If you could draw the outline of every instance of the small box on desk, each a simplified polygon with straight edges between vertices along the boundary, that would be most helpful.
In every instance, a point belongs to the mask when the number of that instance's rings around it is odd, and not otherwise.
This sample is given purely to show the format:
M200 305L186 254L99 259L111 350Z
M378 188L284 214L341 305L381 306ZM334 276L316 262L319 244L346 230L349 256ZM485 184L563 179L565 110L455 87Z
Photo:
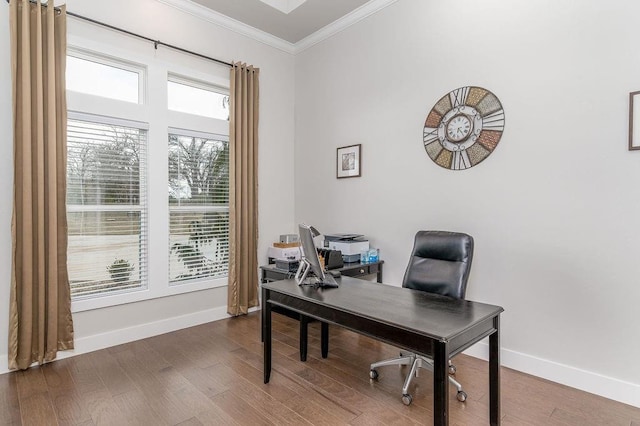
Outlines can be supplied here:
M280 248L285 248L298 247L300 246L300 242L274 242L273 245L273 247Z
M284 235L280 235L280 243L286 243L299 242L299 236L296 234L282 234Z
M276 268L284 271L291 272L296 272L297 269L299 265L299 261L294 259L275 259L275 264Z

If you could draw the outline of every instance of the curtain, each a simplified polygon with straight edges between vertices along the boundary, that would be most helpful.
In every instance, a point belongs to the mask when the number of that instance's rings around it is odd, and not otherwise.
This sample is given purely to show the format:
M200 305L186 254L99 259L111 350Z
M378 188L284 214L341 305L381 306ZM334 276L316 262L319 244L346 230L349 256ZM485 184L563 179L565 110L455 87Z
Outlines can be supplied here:
M66 193L66 122L67 118L65 86L66 44L66 11L64 6L57 11L40 3L30 4L28 0L10 0L10 24L14 133L14 192L12 226L12 262L9 335L9 369L26 369L34 362L41 364L55 358L58 350L73 349L73 328L70 303L70 293L66 261L67 250Z
M257 251L258 229L258 211L257 188L259 95L259 69L239 63L234 63L231 69L230 98L230 152L229 213L230 217L229 234L230 251L229 256L228 313L235 316L249 313L247 309L258 305L258 274Z

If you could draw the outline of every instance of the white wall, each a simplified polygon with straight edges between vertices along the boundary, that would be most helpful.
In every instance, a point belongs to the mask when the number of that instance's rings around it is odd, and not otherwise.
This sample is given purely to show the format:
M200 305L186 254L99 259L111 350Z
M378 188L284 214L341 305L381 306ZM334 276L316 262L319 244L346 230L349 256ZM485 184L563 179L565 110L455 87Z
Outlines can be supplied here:
M209 56L228 61L241 61L260 67L261 112L259 134L260 139L259 154L259 259L266 262L266 249L281 233L293 232L293 172L290 166L293 161L294 60L290 54L217 26L153 0L141 0L134 2L115 0L107 2L67 0L67 10ZM196 324L226 317L226 287L213 289L106 308L74 313L76 352L83 352ZM9 32L7 4L0 7L0 128L5 139L0 148L0 189L5 195L6 202L0 205L0 271L4 271L0 276L0 372L7 367L7 333L11 261L11 201L13 171ZM68 30L70 39L86 30L87 24L69 16ZM185 56L185 62L193 61L193 57ZM149 42L148 48L153 51L153 45ZM135 38L130 43L139 43Z
M640 188L640 152L628 152L628 92L640 89L640 56L638 52L640 3L624 1L483 0L417 1L401 0L318 45L296 54L296 220L314 224L323 232L356 232L366 234L385 260L384 281L399 285L417 229L460 230L475 236L476 249L467 297L505 307L502 324L503 364L640 406L640 343L637 314L640 297ZM468 171L448 171L431 162L422 145L424 120L436 101L450 90L473 84L495 92L506 112L506 127L500 144L489 158ZM362 178L335 179L336 147L362 143Z

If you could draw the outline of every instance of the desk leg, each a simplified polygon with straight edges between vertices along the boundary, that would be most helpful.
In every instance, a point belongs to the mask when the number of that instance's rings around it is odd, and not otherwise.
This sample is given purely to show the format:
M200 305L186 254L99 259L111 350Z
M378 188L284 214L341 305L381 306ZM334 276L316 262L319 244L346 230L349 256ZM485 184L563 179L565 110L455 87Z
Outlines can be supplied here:
M377 280L378 283L383 283L383 265L382 263L378 265Z
M494 326L496 330L489 338L489 374L490 396L490 424L493 426L499 426L501 421L500 414L500 354L499 331L500 316L496 316L494 319Z
M446 426L449 424L448 417L449 399L448 360L448 345L444 342L436 342L434 350L434 425L439 426Z
M262 310L261 332L261 342L264 342L265 333L264 320L264 307ZM260 274L261 272L260 279L260 283L263 284L267 282L265 275L266 275L265 271L262 269L260 269Z
M264 383L269 383L271 370L272 342L272 322L271 305L268 301L270 297L270 291L264 288L262 290L262 310L263 332L264 340L263 347L264 353L263 355Z
M300 314L299 344L300 360L303 362L305 362L307 358L308 338L308 326L309 318L304 315Z
M321 350L322 358L327 358L328 356L329 334L329 327L328 323L324 322L321 322Z

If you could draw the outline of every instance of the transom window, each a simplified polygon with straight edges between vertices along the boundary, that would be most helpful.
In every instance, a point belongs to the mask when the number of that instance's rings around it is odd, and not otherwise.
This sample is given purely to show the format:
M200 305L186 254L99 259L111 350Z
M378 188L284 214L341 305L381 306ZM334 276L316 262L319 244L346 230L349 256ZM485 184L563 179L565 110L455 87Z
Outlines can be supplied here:
M168 107L170 110L192 114L222 120L228 120L229 116L229 97L227 91L190 80L175 76L170 76L168 82Z
M71 51L67 57L66 80L67 90L133 103L142 103L143 73L141 69L128 65L123 62L111 61L105 58L93 59L88 55L79 52Z

